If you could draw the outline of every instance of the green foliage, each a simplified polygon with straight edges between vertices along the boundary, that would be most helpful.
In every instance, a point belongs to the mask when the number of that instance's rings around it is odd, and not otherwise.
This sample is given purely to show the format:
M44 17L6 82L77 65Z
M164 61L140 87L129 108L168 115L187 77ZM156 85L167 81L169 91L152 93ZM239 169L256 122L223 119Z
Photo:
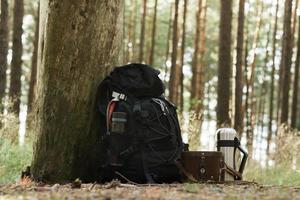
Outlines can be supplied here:
M4 118L5 124L0 130L0 184L10 183L18 180L21 176L21 172L26 166L30 165L33 152L32 149L32 145L33 141L31 131L27 131L27 136L23 145L18 145L18 126L15 124L18 124L18 119L13 115L5 115L5 119L4 117L0 115L0 120Z
M184 186L184 191L191 193L197 193L199 189L200 185L195 183L185 183Z
M274 185L296 186L300 186L300 171L291 169L292 168L283 165L279 165L279 166L268 168L254 167L248 168L245 172L245 180L257 182L261 184Z
M17 181L20 177L21 176L21 172L25 167L26 166L30 165L31 160L32 156L32 142L28 142L21 146L21 145L16 144L12 143L7 139L2 140L1 138L0 145L0 184L10 183L13 182Z

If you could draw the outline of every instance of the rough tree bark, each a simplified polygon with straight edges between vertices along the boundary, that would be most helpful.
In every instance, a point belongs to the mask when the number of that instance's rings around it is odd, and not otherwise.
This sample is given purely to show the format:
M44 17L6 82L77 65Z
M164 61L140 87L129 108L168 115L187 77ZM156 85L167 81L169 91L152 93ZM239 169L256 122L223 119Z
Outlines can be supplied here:
M35 21L36 24L35 29L34 42L33 46L34 48L32 56L31 71L30 81L29 86L28 99L28 103L27 112L30 113L31 113L33 104L35 97L35 93L37 74L37 52L38 48L39 30L39 7L38 9Z
M244 33L244 16L245 0L240 0L239 3L238 23L237 34L236 56L236 69L235 86L236 84L235 91L235 112L234 127L238 133L239 137L241 137L243 130L243 53Z
M300 56L300 16L298 19L298 35L297 48L297 52L295 66L294 79L293 88L292 105L291 122L291 126L292 128L296 128L296 123L298 111L298 99L299 81L299 74Z
M37 111L36 115L37 121L37 142L34 149L34 155L32 163L32 172L35 179L51 182L65 182L79 178L84 181L95 181L99 176L99 169L103 160L99 133L102 122L97 117L97 107L95 103L96 88L105 75L120 59L119 54L122 49L123 1L113 0L91 0L87 1L59 0L42 0L40 6L41 12L38 58L38 82Z
M156 36L156 29L157 13L157 0L155 0L154 11L152 28L151 43L151 47L149 59L149 64L152 65L153 65L154 59L155 50Z
M276 2L274 28L273 34L272 51L272 63L271 80L270 87L269 106L269 119L268 128L267 145L266 152L268 156L269 154L269 149L272 136L272 131L273 133L272 127L273 123L273 119L274 97L274 91L275 85L274 87L275 66L276 48L276 40L278 21L278 16L279 4L279 0L276 1Z
M180 78L180 72L179 65L177 65L177 58L178 34L178 30L177 32L178 26L178 20L179 0L175 0L175 9L173 25L172 43L172 47L171 66L171 70L169 82L169 100L176 104L177 102L178 89Z
M13 24L13 42L12 51L11 72L11 78L10 85L9 96L12 101L12 105L10 109L10 111L14 113L17 117L19 114L20 110L20 106L21 84L22 62L22 54L23 50L22 41L23 28L22 30L24 11L24 4L23 0L15 0L14 3L14 12L13 17L14 15Z
M141 27L139 48L139 61L141 64L144 60L144 46L145 30L146 21L147 9L147 0L144 0L143 3L143 10L141 23Z
M218 70L218 85L217 92L218 96L217 101L217 123L218 127L225 125L230 125L231 121L229 115L229 111L230 89L231 65L231 37L232 5L232 0L225 1L221 1L220 29L219 32L219 47Z
M6 81L6 77L7 61L9 36L8 21L8 0L1 0L1 6L0 25L0 115L2 114L4 109L4 105L2 101L5 95Z
M290 76L292 49L292 45L291 41L292 37L291 23L292 5L293 0L287 0L285 1L284 22L283 38L282 43L283 43L282 48L281 64L282 72L282 83L281 102L280 123L288 123L289 111L289 102L290 80Z

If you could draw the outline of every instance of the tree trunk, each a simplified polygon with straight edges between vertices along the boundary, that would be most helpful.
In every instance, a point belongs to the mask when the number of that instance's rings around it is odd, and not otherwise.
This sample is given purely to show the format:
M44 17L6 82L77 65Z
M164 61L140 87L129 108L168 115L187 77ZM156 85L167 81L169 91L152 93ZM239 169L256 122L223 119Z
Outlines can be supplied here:
M0 116L3 112L4 108L4 102L2 101L5 95L6 83L6 73L7 65L8 45L9 41L8 16L8 0L1 0L1 6L0 25Z
M165 60L165 67L164 74L165 72L164 79L164 83L166 84L168 72L168 66L167 64L169 60L170 50L170 42L172 27L172 20L174 4L172 3L170 7L170 13L168 26L167 41L166 47Z
M156 34L156 29L157 13L157 0L155 0L154 10L153 21L152 28L151 43L151 47L149 59L149 64L152 65L153 65L154 59L155 50Z
M196 14L196 28L194 44L194 51L192 61L192 77L191 90L190 103L191 105L190 110L194 110L197 114L199 110L199 105L201 102L201 100L198 95L199 93L199 84L198 84L200 76L200 69L201 65L199 65L200 44L201 28L201 20L202 4L202 0L198 0L198 10Z
M32 56L31 71L30 82L29 86L28 99L28 103L27 112L30 113L31 113L35 97L35 93L37 74L37 52L38 48L39 30L39 9L38 7L37 17L36 15L35 24L36 22L34 40L33 48L34 48Z
M199 61L199 71L198 76L199 74L198 82L195 84L199 85L197 86L198 90L197 92L198 100L200 100L200 102L198 106L198 113L203 112L204 93L205 87L205 75L204 77L205 64L204 59L206 47L206 13L207 9L206 4L206 0L202 0L202 5L201 12L202 18L201 16L200 31L200 42L199 57L198 55Z
M299 76L296 72L300 73L299 72L299 70L296 65L297 63L297 57L299 57L296 54L295 70L294 74L293 89L292 99L291 122L291 126L292 128L296 128L296 116L298 111L296 110L298 109L297 102L294 101L298 101L298 97L295 97L295 94L296 96L298 92L295 90L298 90L298 80L297 80ZM297 12L298 4L299 0L296 0L294 9L292 15L292 47L294 47L295 33L297 18ZM298 42L297 44L297 53L298 55ZM298 35L299 37L299 32ZM293 55L292 56L293 58Z
M245 73L244 77L246 84L245 102L245 108L246 128L246 138L249 138L250 130L250 116L249 107L250 109L248 98L249 100L249 91L250 87L248 77L247 79L248 69L248 51L249 37L248 28L248 24L247 26L247 30L245 36L245 46L244 65Z
M274 26L273 36L272 51L272 65L271 78L270 88L269 105L269 117L268 130L267 143L267 147L266 152L268 156L269 154L269 149L272 136L272 132L273 132L272 128L273 122L273 118L274 100L274 86L275 66L276 48L276 40L278 21L278 20L279 0L277 0L276 3L275 19Z
M22 62L22 51L23 53L22 38L23 30L22 28L24 12L24 4L23 0L15 0L14 3L14 10L13 31L13 42L12 51L11 72L11 77L9 94L10 98L12 101L12 105L10 110L17 116L19 115L20 109L21 84Z
M245 0L240 0L239 3L238 23L237 34L236 56L236 69L235 86L236 84L235 93L235 114L234 127L238 133L239 137L241 137L243 130L243 53L244 33L244 16Z
M184 75L183 71L184 59L185 49L186 31L186 22L187 8L188 0L184 0L183 20L182 27L182 31L181 46L180 63L180 74L181 72L180 79L180 110L182 113L184 106Z
M292 46L291 41L292 37L291 26L291 20L292 4L292 0L287 0L285 1L284 22L283 40L281 61L282 67L281 65L282 71L282 82L281 103L281 108L280 123L288 123L289 109L289 101L290 79L291 60L292 52Z
M252 60L250 73L247 81L248 85L248 95L246 95L246 102L248 102L248 105L250 109L249 125L250 125L247 129L246 135L247 141L247 147L249 154L249 158L252 158L253 143L254 129L255 115L256 107L255 109L256 100L254 90L254 77L256 68L257 52L257 47L260 35L260 31L262 22L263 4L263 2L262 1L260 5L259 18L256 25L255 35L254 36L252 50L254 51L253 56L253 60Z
M178 36L178 30L177 32L178 26L178 20L179 0L175 0L175 11L173 25L172 47L171 67L170 79L169 80L169 100L176 104L177 102L178 88L180 80L180 72L179 65L177 65L177 56Z
M286 106L284 105L282 105L282 98L284 94L282 94L283 89L283 80L285 75L284 68L284 60L289 59L289 58L284 58L283 54L284 48L284 44L285 42L283 38L282 43L282 48L280 64L279 81L277 101L277 120L278 124L282 124L281 119L281 114L286 115L282 113L282 106ZM294 39L296 24L296 20L298 4L298 0L296 0L295 5L293 12L292 11L292 1L291 4L291 13L289 14L291 19L290 20L290 28L289 28L291 32L290 34L291 37L288 39L290 43L290 47L293 48L294 46ZM283 36L284 38L285 30L285 20L284 21L283 27L284 31ZM289 56L292 61L292 59L293 55L293 50L291 50L291 55ZM291 64L289 65L293 65L291 60L290 62ZM286 6L285 8L285 14L286 12ZM289 107L289 102L287 106ZM287 118L289 117L287 113ZM285 18L285 16L284 15L284 20Z
M198 0L198 9L196 13L196 28L194 44L194 51L192 61L192 78L191 89L190 104L190 108L189 133L189 143L192 149L198 150L201 144L200 138L201 132L201 122L203 118L204 117L202 112L200 112L201 108L201 106L203 103L203 99L199 96L200 92L199 93L201 82L201 70L202 64L201 66L199 55L200 57L202 27L202 22L201 17L203 10L202 4L202 0Z
M299 0L296 0L295 2L294 9L292 13L292 23L291 21L292 25L291 27L292 31L292 40L294 40L295 36L294 38L296 29L297 16L298 4ZM293 41L292 44L293 46Z
M136 29L137 23L136 25L137 11L138 4L137 0L134 0L133 3L132 10L131 27L130 33L131 37L131 45L132 43L131 50L129 60L129 62L137 62L136 49L137 49L136 40Z
M144 46L145 30L146 21L147 9L147 0L144 0L143 3L143 10L141 24L140 40L139 55L139 61L141 64L144 60Z
M258 113L257 120L257 127L258 129L261 124L261 135L263 135L264 120L265 108L265 102L267 91L267 83L266 79L267 75L268 68L267 70L269 59L269 51L268 46L269 48L270 39L271 27L269 27L269 29L267 33L267 39L265 49L266 53L265 54L264 63L262 71L263 76L262 77L263 81L261 85L259 97Z
M231 65L231 32L232 10L232 0L225 1L221 1L220 29L219 32L219 47L218 70L218 85L217 92L218 96L217 101L217 123L218 127L225 125L230 125L231 121L229 115L229 111L230 89Z
M291 126L292 128L296 128L296 123L298 111L298 99L299 81L299 74L300 56L300 18L299 16L298 23L298 34L297 49L297 53L295 65L294 79L293 88L292 107L291 122Z
M62 0L43 0L41 4L41 16L38 58L38 75L37 120L37 142L35 146L34 157L32 163L32 174L38 180L63 183L78 178L84 181L95 181L99 176L100 167L103 161L99 131L101 126L104 122L98 118L95 100L96 90L98 85L108 71L120 61L119 53L122 49L123 1L111 0L98 1L94 0L84 1Z
M277 98L277 115L276 113L277 122L280 126L281 122L281 108L282 104L281 100L282 98L283 82L283 78L284 74L283 63L284 59L280 59L279 75L278 91ZM293 47L294 40L294 36L296 24L296 19L298 3L298 0L296 0L294 9L292 12L292 4L291 7L291 19L290 23L291 27L291 37L290 39L291 47ZM283 54L284 39L283 41L282 39L282 51L281 53ZM293 49L290 56L292 60L293 54ZM284 24L283 26L285 26ZM284 30L284 27L283 28Z

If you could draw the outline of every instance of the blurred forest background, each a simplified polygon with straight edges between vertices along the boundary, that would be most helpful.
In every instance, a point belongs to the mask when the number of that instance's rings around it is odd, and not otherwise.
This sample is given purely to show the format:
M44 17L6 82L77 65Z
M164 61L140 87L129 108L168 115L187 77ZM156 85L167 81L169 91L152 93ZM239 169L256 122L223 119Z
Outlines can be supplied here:
M166 96L177 105L181 120L183 139L189 142L192 150L215 150L215 132L218 127L234 127L250 155L245 179L259 181L263 183L292 184L300 185L300 156L297 151L300 147L300 122L299 73L300 51L300 9L298 0L241 0L237 1L221 0L125 0L123 35L123 63L139 62L149 64L161 71L160 77L166 84ZM37 51L39 20L39 0L1 0L0 48L0 184L16 180L22 168L31 162L34 133L33 118L37 68Z

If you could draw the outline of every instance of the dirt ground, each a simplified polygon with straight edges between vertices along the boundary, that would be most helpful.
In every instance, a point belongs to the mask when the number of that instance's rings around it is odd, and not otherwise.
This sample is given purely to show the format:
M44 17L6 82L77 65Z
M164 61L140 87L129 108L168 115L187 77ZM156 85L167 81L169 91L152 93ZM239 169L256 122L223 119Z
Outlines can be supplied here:
M107 200L112 199L166 199L172 200L181 199L230 199L228 200L235 199L255 199L259 200L268 199L300 199L300 187L270 186L265 186L249 182L241 182L221 184L187 184L189 183L181 184L141 185L122 184L116 181L106 184L82 184L76 188L70 184L64 185L55 184L53 185L47 185L32 183L9 184L0 186L0 200L8 199L9 200L36 200L41 199L52 200L71 199L69 200L84 199L103 199Z

